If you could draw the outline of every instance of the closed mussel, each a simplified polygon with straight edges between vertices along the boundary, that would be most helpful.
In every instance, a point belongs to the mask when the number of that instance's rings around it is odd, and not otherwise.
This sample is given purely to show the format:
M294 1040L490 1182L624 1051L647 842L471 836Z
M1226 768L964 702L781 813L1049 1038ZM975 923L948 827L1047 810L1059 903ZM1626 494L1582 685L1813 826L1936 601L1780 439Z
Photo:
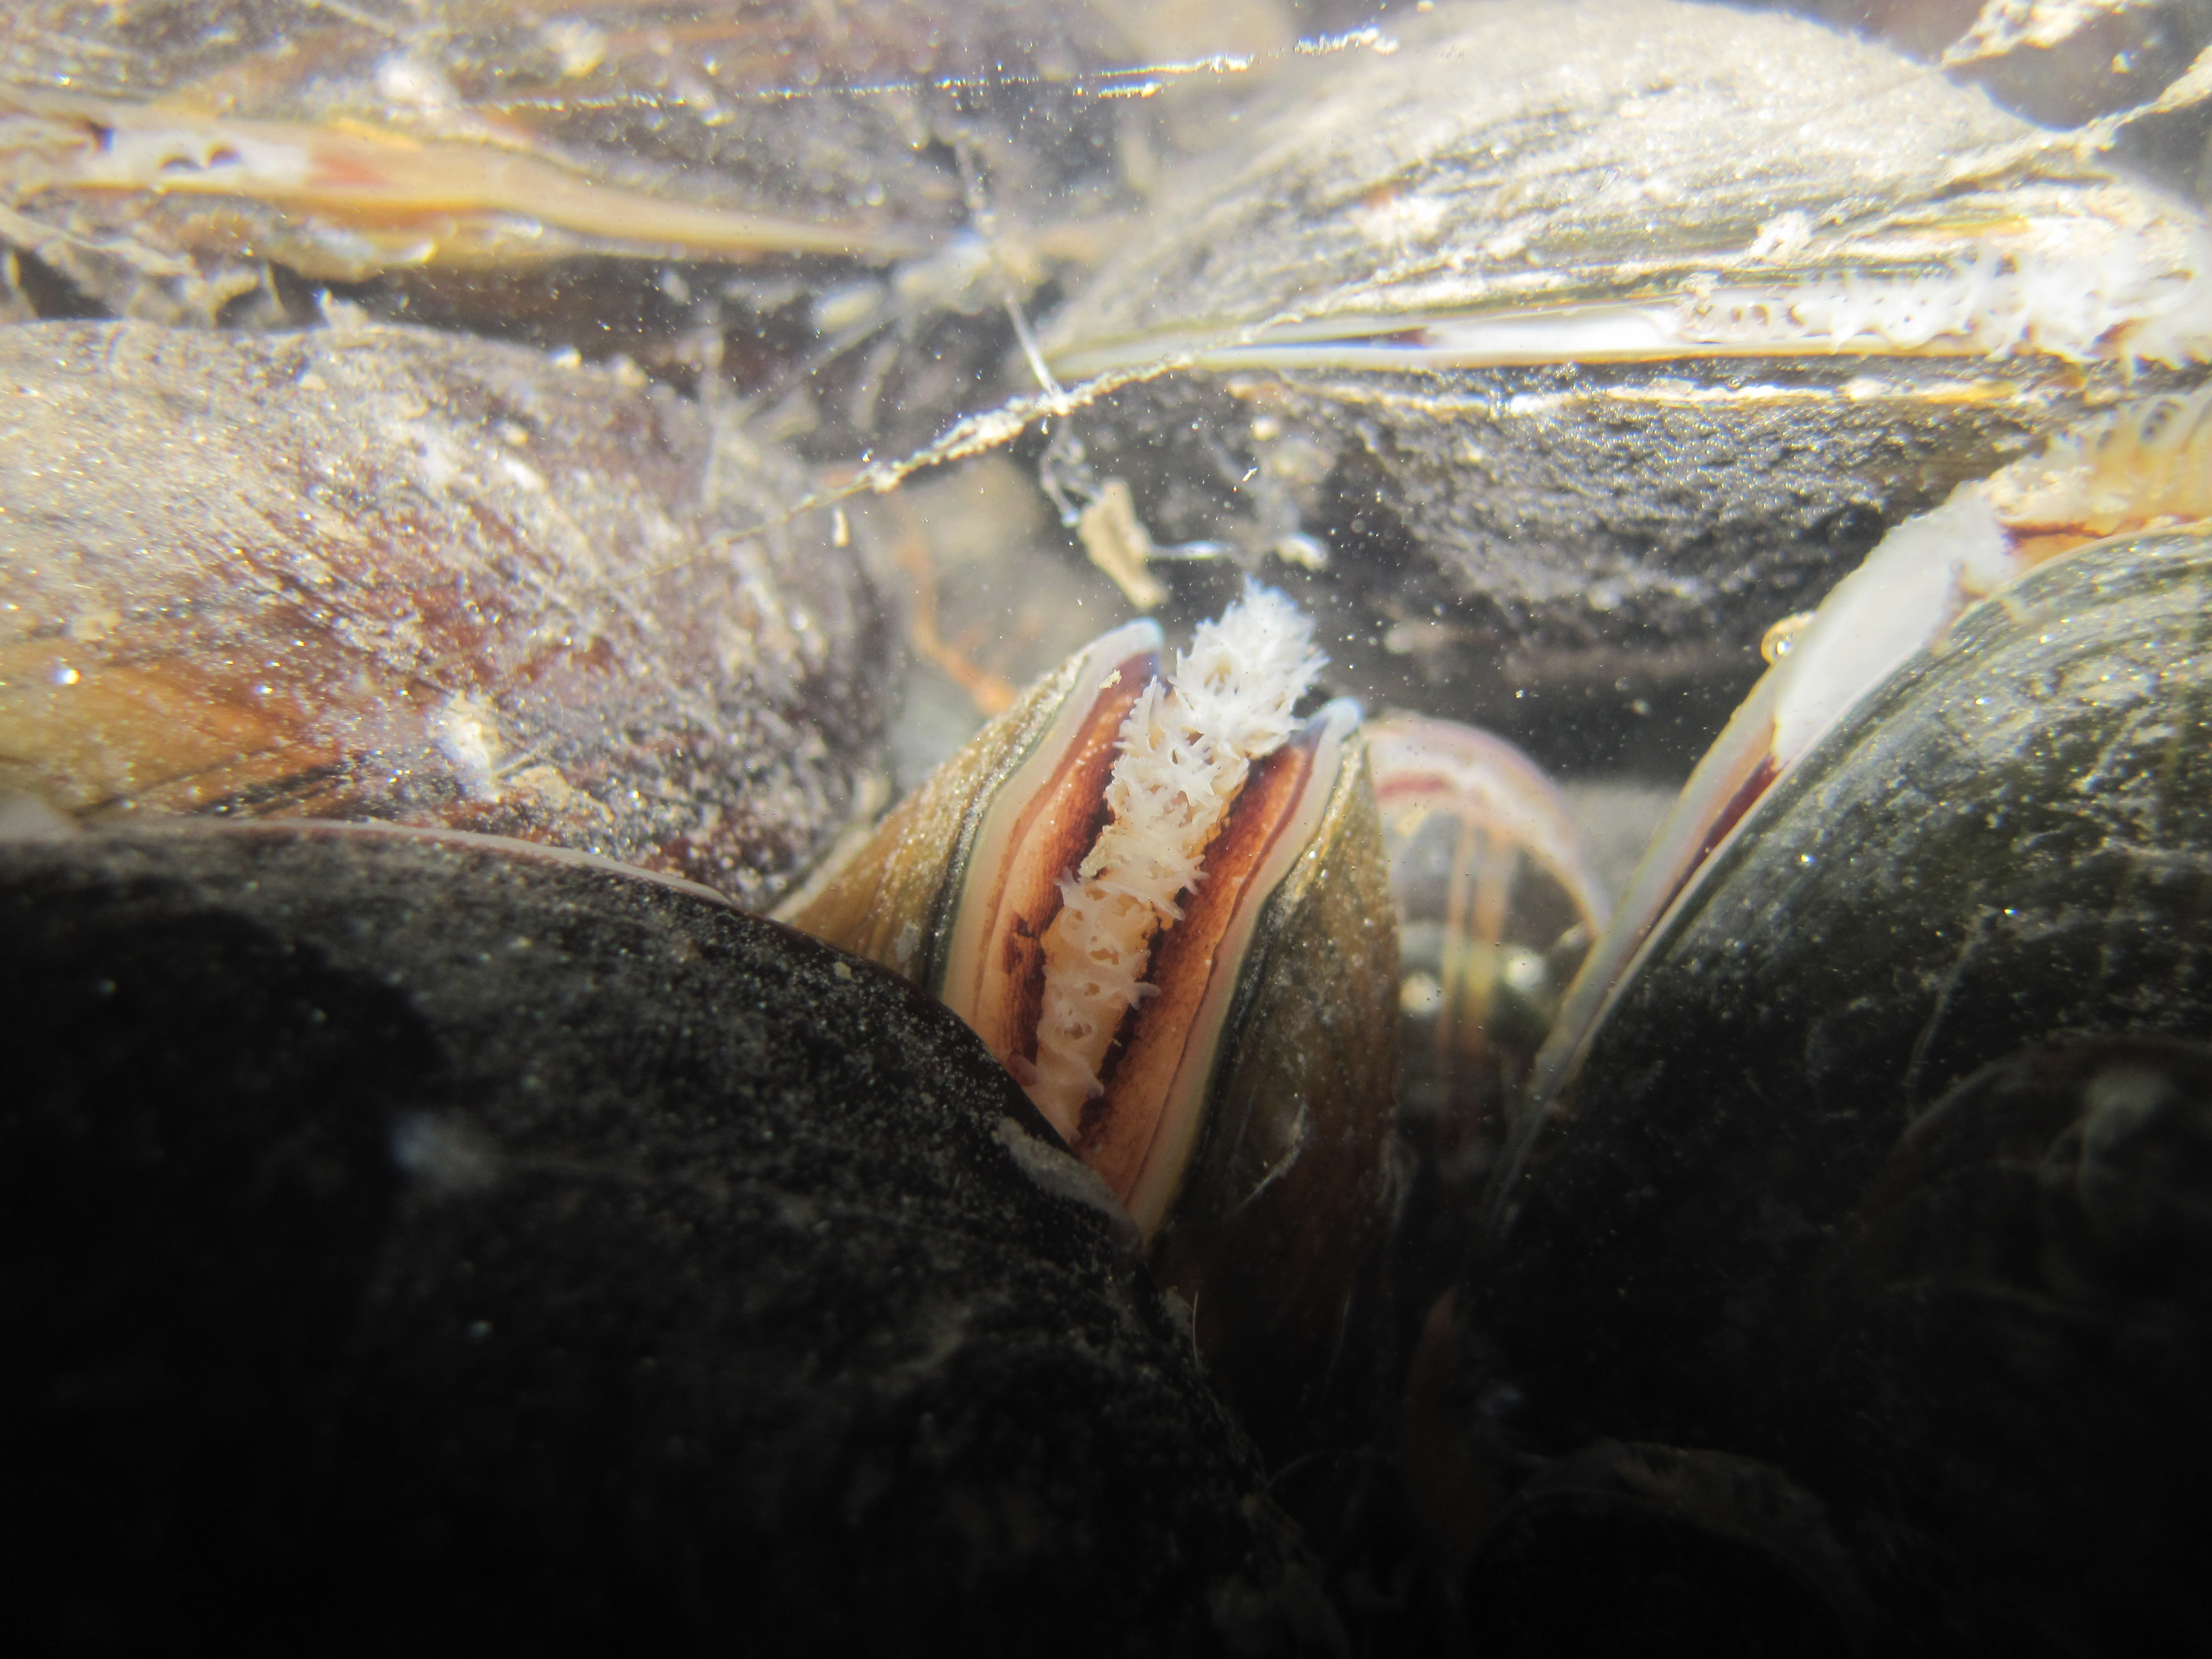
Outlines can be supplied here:
M686 884L557 849L391 825L167 823L0 842L0 994L23 1030L0 1102L0 1285L17 1399L2 1429L13 1496L39 1519L19 1550L10 1618L28 1647L615 1648L813 1654L828 1643L884 1653L1326 1650L1331 1620L1259 1486L1262 1473L1114 1218L1065 1190L1079 1168L969 1031L902 980Z
M1098 1177L1098 1198L1127 1210L1161 1279L1185 1297L1217 1384L1269 1450L1279 1454L1343 1431L1376 1375L1377 1285L1394 1192L1389 1170L1397 952L1380 831L1355 706L1338 701L1301 723L1290 712L1320 667L1303 618L1278 594L1255 587L1159 676L1161 635L1150 622L1116 629L1036 686L890 816L873 841L795 915L800 927L903 970L969 1021Z
M386 819L546 841L685 875L756 903L770 898L847 815L882 723L886 626L856 550L828 514L791 514L804 475L709 411L628 377L469 338L379 325L258 337L123 324L27 324L0 329L0 787L83 820L167 813Z
M1297 85L1233 148L1193 167L1151 223L1056 319L1046 355L1061 380L1136 376L1079 422L1080 465L1063 442L1056 482L1126 478L1151 538L1332 564L1331 578L1284 577L1338 634L1376 641L1345 674L1432 709L1446 681L1456 711L1561 757L1607 757L1673 692L1717 714L1747 684L1750 647L1778 617L1807 607L1894 524L2038 444L2086 408L2166 378L2193 378L2212 344L2212 246L2194 209L2113 172L2074 141L2031 127L1930 68L1800 19L1666 0L1596 0L1561 7L1449 5Z
M2184 1549L2211 1434L2196 1383L2212 1328L2203 1304L2203 1041L2212 1030L2212 803L2203 738L2211 720L2212 543L2184 529L2097 541L2010 579L1857 697L1754 799L1724 791L1696 872L1632 955L1600 951L1591 971L1612 980L1593 1024L1571 1018L1493 1194L1492 1232L1474 1277L1469 1364L1521 1401L1519 1431L1554 1453L1601 1434L1769 1460L1825 1499L1885 1628L1947 1650L2023 1641L2076 1650L2202 1611ZM2109 458L2157 434L2186 449L2195 398L2112 426L2086 448ZM1966 493L1918 533L1958 539L1986 501ZM2061 447L2050 475L2083 457Z

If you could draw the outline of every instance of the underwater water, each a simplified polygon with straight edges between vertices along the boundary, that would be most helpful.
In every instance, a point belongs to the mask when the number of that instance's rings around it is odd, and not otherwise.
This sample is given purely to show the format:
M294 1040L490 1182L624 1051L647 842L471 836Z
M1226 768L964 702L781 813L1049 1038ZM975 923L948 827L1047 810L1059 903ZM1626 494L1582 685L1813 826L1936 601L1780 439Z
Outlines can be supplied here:
M2212 1131L2205 528L2212 496L2212 8L2197 0L36 0L0 18L0 951L17 1018L0 1145L0 1283L33 1401L9 1436L45 1526L30 1599L58 1650L125 1650L203 1626L346 1650L483 1641L1125 1651L1541 1652L1607 1640L1735 1650L2118 1650L2201 1610L2189 1517L2212 1453Z

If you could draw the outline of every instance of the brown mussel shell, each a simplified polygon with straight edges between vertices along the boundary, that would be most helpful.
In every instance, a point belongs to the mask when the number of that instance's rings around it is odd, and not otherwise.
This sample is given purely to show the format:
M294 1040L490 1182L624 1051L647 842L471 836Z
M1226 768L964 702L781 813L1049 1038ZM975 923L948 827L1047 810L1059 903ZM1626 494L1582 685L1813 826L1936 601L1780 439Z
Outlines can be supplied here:
M50 0L0 16L0 315L121 315L197 326L300 326L335 299L381 319L457 328L600 358L621 352L672 385L736 389L775 407L775 430L826 454L918 443L982 398L1015 336L1006 311L1097 243L1086 225L1127 205L1121 150L1150 118L1084 78L1146 57L1121 20L1090 5L998 0L949 9L914 0L769 0L737 8L676 0L544 8L513 0L434 0L336 9L308 0L164 0L126 10Z
M841 0L826 7L773 0L739 11L681 0L556 10L507 0L433 0L390 19L294 0L158 0L124 15L67 1L14 8L0 29L0 68L24 100L7 138L26 204L42 219L46 202L131 194L189 246L214 243L222 217L158 214L162 195L212 202L309 278L358 280L384 268L531 262L585 252L739 262L778 254L845 255L866 262L914 258L964 221L969 208L958 171L928 149L958 135L972 147L972 162L1012 190L1062 153L1050 144L1019 147L1002 125L1016 95L1030 118L1050 125L1053 94L1036 84L1041 64L1068 75L1125 47L1118 31L1087 9L994 0L951 14L907 0ZM137 175L126 143L146 116L170 119L179 144L197 119L212 141L234 122L233 143L295 142L324 166L302 185L246 154L184 150ZM106 167L73 169L62 130L72 118L108 130ZM371 169L380 145L400 172L379 193L339 165L347 155ZM533 177L550 186L536 203L514 187ZM501 179L500 158L528 168Z
M889 653L878 598L828 513L788 516L805 486L797 470L697 406L603 369L562 366L519 349L381 325L274 336L221 335L122 323L21 325L0 331L0 784L79 818L172 813L390 819L548 841L681 874L758 903L813 856L848 812L879 731Z

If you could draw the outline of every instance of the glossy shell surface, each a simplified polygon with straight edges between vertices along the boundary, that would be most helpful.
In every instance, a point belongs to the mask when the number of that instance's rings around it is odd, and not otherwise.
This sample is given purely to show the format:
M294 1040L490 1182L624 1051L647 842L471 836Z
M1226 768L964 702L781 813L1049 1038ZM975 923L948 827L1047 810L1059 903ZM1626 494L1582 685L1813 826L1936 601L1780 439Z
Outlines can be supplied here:
M1604 925L1607 907L1581 850L1581 836L1559 791L1522 753L1486 732L1453 723L1392 714L1365 726L1400 933L1398 1134L1415 1171L1396 1239L1401 1317L1421 1316L1462 1271L1485 1187L1567 988Z
M1331 66L1223 154L1193 166L1151 223L1054 321L1047 352L1063 378L1160 365L1079 426L1094 471L1126 476L1158 541L1227 541L1256 559L1300 527L1327 542L1338 576L1284 579L1346 634L1381 643L1347 663L1401 702L1448 680L1463 714L1583 759L1604 751L1559 722L1633 730L1636 699L1740 692L1751 647L1777 618L1808 605L1897 521L2025 450L2143 370L2193 374L2212 339L2205 304L2212 245L2192 207L2112 173L1924 67L1811 22L1723 7L1597 0L1568 7L1454 6L1392 30L1399 49Z
M465 337L376 326L257 337L122 324L30 324L0 329L0 781L82 817L176 812L387 819L542 839L689 876L756 902L771 896L843 820L880 726L887 665L883 612L852 547L840 546L827 514L775 523L805 488L793 466L694 405L612 374Z

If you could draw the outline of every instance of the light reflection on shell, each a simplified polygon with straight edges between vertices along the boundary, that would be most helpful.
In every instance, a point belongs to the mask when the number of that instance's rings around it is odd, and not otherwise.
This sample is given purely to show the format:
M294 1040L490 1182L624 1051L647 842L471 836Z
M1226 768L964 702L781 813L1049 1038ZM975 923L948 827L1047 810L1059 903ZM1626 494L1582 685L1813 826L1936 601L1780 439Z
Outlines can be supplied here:
M822 514L759 530L803 489L791 465L671 395L501 345L400 328L242 337L118 322L0 327L0 561L9 605L0 617L0 785L86 817L171 813L375 818L540 839L687 876L756 903L771 896L848 812L883 718L884 620L857 556Z
M1406 967L1400 997L1403 1024L1401 1104L1407 1121L1431 1123L1447 1188L1468 1198L1494 1155L1504 1114L1520 1092L1571 979L1607 921L1607 904L1580 855L1578 833L1559 793L1527 757L1505 742L1469 726L1396 714L1367 726Z

